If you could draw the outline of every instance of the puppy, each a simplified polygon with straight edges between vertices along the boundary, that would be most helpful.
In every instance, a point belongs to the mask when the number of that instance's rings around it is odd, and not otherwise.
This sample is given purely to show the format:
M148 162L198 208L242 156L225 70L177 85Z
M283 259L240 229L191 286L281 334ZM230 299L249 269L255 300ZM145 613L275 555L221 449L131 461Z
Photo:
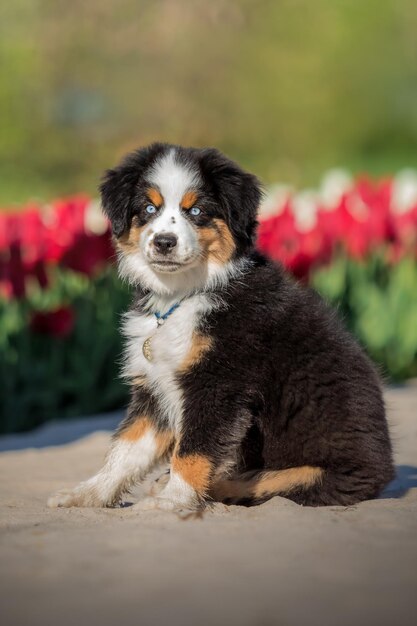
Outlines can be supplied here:
M50 498L49 506L116 506L126 493L154 467L169 459L170 472L161 491L135 506L171 510L197 510L210 500L254 506L278 494L303 505L349 505L377 496L394 475L390 443L378 375L365 354L316 293L295 283L279 265L271 263L254 250L256 215L261 196L259 181L215 149L196 149L157 143L128 155L119 166L107 172L101 185L102 205L111 222L121 275L135 287L134 301L122 324L126 342L123 376L130 382L131 398L127 414L114 436L104 467L93 477L69 491L62 491Z

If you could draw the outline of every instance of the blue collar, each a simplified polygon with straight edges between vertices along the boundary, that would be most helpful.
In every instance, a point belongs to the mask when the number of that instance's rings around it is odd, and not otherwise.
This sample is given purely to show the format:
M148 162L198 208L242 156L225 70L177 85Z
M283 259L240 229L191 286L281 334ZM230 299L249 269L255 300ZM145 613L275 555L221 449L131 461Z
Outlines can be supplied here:
M155 318L156 316L158 326L163 324L168 317L180 306L181 302L178 302L173 305L170 308L163 316L159 311L154 312Z

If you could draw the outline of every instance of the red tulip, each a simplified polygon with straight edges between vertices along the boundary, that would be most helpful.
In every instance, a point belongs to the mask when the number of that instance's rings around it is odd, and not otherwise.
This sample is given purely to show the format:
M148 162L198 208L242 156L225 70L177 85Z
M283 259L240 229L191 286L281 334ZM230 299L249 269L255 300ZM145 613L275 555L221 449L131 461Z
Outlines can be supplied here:
M25 271L22 259L21 248L19 242L13 242L10 246L10 254L9 261L7 265L6 274L11 286L11 294L16 298L23 298L25 295Z
M30 322L30 327L32 331L36 333L49 335L62 338L68 336L72 331L74 324L74 310L68 307L62 307L52 311L46 312L35 312L32 316Z
M393 191L392 181L387 179L375 184L366 178L362 178L340 198L336 207L329 211L326 207L312 206L311 210L315 213L316 219L310 222L315 225L308 230L299 227L292 206L291 198L282 206L277 208L278 215L264 220L260 223L258 243L259 247L271 257L281 261L298 277L307 277L311 266L328 262L334 249L342 246L350 256L363 259L377 247L388 247L390 259L394 260L406 252L411 250L417 254L417 207L413 207L405 213L399 214L394 212L391 206Z
M46 246L45 255L47 261L52 263L59 262L61 259L73 245L78 235L84 233L84 229L85 213L89 200L86 196L78 196L68 199L55 201L44 219L45 225L45 234L44 234Z
M85 274L90 277L101 267L109 262L114 255L114 250L111 243L110 233L105 233L101 235L91 235L83 233L77 236L73 244L65 253L60 263L63 266Z
M313 264L318 262L325 263L331 256L331 247L325 237L323 232L318 225L306 232L300 232L297 228L295 219L288 201L283 211L279 215L261 221L258 231L258 248L272 258L281 262L298 278L306 278Z
M18 235L20 243L22 247L23 257L26 268L34 267L39 261L43 259L45 250L44 233L44 227L39 207L32 205L27 207L24 211L17 216L18 222Z

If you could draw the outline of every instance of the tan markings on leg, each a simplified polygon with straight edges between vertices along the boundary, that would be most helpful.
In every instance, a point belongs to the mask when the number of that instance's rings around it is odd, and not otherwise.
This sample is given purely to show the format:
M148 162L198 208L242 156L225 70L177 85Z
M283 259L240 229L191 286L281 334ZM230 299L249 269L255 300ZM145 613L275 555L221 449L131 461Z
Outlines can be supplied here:
M172 471L178 473L184 481L188 483L195 491L202 495L206 493L208 489L210 481L210 477L212 469L212 463L207 457L197 454L193 454L182 457L174 456L173 458L171 467Z
M134 215L130 229L124 233L118 238L116 240L116 245L118 249L122 251L126 254L137 252L140 240L140 237L143 230L144 226L139 226L137 222L137 217Z
M213 342L212 338L206 335L203 335L197 332L194 332L192 338L192 344L190 349L188 353L179 368L177 373L184 373L190 369L195 365L201 361L207 351L211 349Z
M224 221L218 218L213 220L213 226L199 229L199 240L202 248L207 259L223 264L227 263L232 256L235 249L235 245L232 234Z
M181 207L186 210L192 208L195 204L197 201L198 196L196 192L194 191L189 191L184 194L184 195L181 201Z
M161 430L155 432L155 439L157 444L157 448L159 456L169 455L172 451L175 441L175 437L173 431L169 430Z
M146 193L149 199L155 206L159 208L163 203L163 198L161 194L157 189L153 188L148 188Z
M168 453L174 444L174 433L170 430L161 430L155 429L155 427L149 418L143 416L134 421L131 425L127 426L118 436L117 438L125 441L135 442L151 430L157 445L157 456L159 457Z
M121 431L117 438L120 439L130 441L132 442L137 440L144 436L147 431L152 428L151 420L144 416L139 417L129 425Z
M222 480L215 483L211 490L211 496L218 501L222 501L230 498L235 499L252 498L256 499L279 494L285 495L298 488L307 488L312 486L321 480L324 473L323 469L317 467L305 466L277 471L261 472L254 475L251 473L249 478L245 479L243 474L242 479L230 480Z

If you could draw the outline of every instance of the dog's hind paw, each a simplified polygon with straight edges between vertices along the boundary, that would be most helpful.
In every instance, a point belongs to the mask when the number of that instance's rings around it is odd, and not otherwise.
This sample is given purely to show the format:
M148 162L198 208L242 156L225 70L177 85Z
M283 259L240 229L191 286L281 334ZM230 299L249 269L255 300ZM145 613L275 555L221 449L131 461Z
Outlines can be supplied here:
M158 497L154 497L150 496L145 498L134 505L133 505L132 509L135 510L145 511L150 510L163 510L174 511L178 509L178 504L171 500L164 498Z
M148 495L152 497L157 497L161 493L168 483L170 477L170 473L168 469L161 475L152 482L148 490Z
M159 497L147 497L132 506L132 510L140 511L159 510L172 512L180 515L181 516L196 512L197 508L186 505L182 502L177 501L169 498Z

